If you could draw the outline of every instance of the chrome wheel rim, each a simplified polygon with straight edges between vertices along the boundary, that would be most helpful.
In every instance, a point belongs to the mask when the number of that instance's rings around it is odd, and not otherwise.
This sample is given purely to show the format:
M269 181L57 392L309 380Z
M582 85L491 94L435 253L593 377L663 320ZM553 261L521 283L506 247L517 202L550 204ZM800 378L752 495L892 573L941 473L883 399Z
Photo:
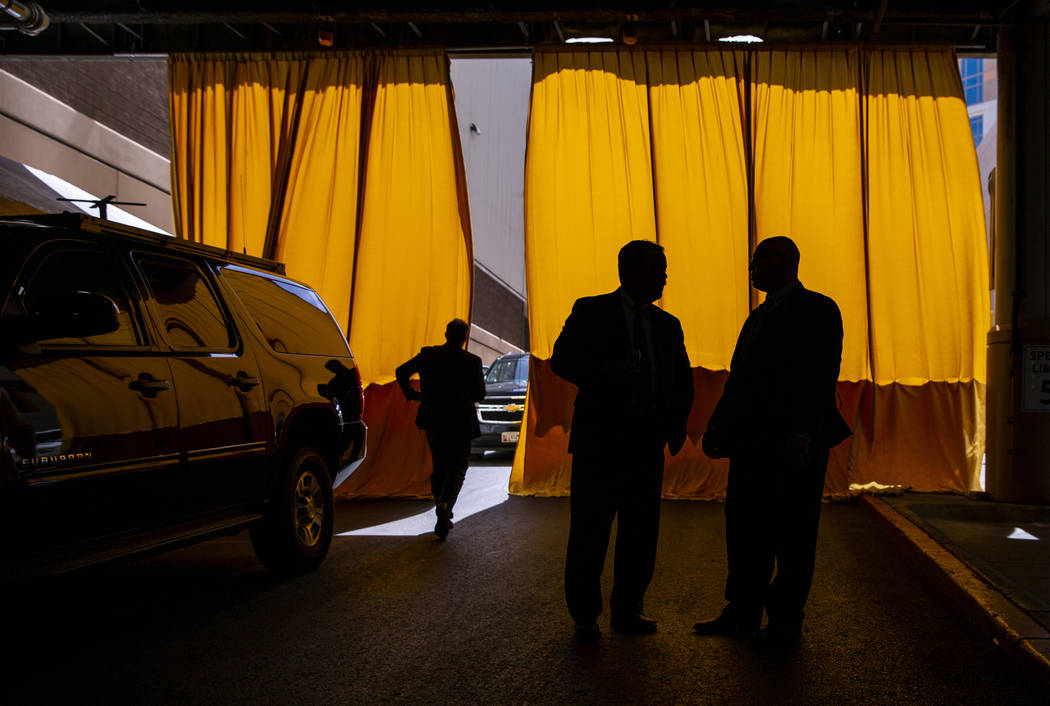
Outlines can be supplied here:
M295 528L298 539L304 546L312 547L318 544L321 540L325 514L324 500L320 482L314 472L310 470L305 470L300 475L297 482L295 492Z

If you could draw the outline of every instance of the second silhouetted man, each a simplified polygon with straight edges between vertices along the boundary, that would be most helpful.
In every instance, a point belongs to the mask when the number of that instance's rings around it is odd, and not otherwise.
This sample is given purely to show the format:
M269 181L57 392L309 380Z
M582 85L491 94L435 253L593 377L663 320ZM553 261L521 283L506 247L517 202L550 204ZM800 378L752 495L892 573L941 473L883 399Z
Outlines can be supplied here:
M618 518L614 563L614 582L610 602L612 628L626 633L652 633L657 624L643 612L643 598L653 574L657 547L665 445L676 455L686 439L686 423L693 397L692 375L679 320L652 304L661 297L667 278L667 262L661 246L651 241L631 241L620 250L618 260L620 287L611 293L577 300L554 346L550 364L554 373L578 386L568 449L573 456L570 496L570 526L565 573L565 589L569 611L576 625L576 638L584 642L601 637L596 621L603 608L600 580L614 517Z
M767 293L765 301L751 313L742 328L731 361L731 371L703 438L703 451L712 458L730 458L725 514L728 575L725 591L727 604L719 617L694 625L699 634L747 636L758 630L764 609L770 619L761 638L773 647L787 647L800 636L804 608L812 580L822 493L830 449L851 434L836 406L836 386L840 365L843 331L839 309L831 298L804 288L797 277L800 255L793 241L781 236L765 239L756 247L749 267L754 288Z

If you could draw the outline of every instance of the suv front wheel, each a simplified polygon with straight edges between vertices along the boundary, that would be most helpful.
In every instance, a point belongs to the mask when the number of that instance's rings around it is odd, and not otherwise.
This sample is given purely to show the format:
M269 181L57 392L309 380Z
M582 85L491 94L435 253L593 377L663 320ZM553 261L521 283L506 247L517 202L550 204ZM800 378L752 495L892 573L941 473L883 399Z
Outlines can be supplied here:
M303 446L291 454L278 484L278 488L265 513L263 521L251 530L251 541L258 558L268 569L283 573L295 573L313 569L320 565L327 554L332 539L334 514L332 489L327 464L321 454L312 446Z

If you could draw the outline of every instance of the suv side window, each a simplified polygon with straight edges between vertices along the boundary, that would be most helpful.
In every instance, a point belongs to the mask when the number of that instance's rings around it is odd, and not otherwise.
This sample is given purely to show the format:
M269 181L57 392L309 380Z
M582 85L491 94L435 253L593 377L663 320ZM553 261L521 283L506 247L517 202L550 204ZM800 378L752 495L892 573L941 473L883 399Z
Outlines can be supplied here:
M82 291L103 294L117 306L119 327L112 332L80 338L68 337L39 340L40 345L141 346L141 338L133 317L127 286L127 274L117 259L101 249L86 244L54 251L44 256L19 290L23 314L39 313L47 299L61 293Z
M232 265L221 267L223 278L231 285L270 345L276 352L340 357L348 355L347 344L333 318L321 299L313 290L281 278L272 277Z
M152 294L152 304L163 335L172 348L178 350L201 349L218 349L227 350L233 346L234 340L223 312L202 271L192 262L167 257L138 256L137 261Z

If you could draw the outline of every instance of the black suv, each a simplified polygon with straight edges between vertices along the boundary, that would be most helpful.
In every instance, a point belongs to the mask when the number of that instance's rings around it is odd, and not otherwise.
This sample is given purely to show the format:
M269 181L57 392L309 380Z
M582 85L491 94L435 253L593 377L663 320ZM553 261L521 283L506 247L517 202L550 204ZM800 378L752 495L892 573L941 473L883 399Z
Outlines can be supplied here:
M529 353L509 353L501 356L494 361L486 373L486 398L477 405L481 435L472 441L471 451L479 455L486 450L513 449L519 440L528 382Z
M347 343L328 309L313 289L284 277L284 265L74 214L0 218L0 415L0 572L10 577L65 570L133 554L157 551L248 528L258 557L270 569L295 572L317 567L326 556L333 532L333 491L365 458L366 438L360 377Z

